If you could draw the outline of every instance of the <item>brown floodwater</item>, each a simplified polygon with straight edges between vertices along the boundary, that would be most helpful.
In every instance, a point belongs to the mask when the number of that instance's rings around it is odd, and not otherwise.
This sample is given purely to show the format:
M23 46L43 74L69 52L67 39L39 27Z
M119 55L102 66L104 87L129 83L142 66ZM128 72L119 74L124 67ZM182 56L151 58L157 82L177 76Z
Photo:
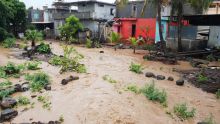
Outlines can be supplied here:
M38 95L48 96L51 103L51 110L43 109L42 104L38 102L36 98L31 99L31 92L27 92L22 94L16 94L14 97L21 95L28 96L31 100L31 102L35 102L34 108L23 111L24 107L19 107L18 109L19 113L17 117L11 121L14 123L29 123L35 121L47 122L51 120L58 120L61 115L63 115L65 124L194 124L206 118L211 114L213 115L216 122L220 124L220 101L216 99L214 95L204 92L200 89L194 87L188 83L182 87L175 86L175 82L165 81L158 81L145 77L144 74L135 74L129 71L129 67L132 62L142 64L144 68L144 72L152 72L159 75L172 76L177 80L181 77L181 75L172 71L174 68L179 69L193 69L188 62L179 62L179 65L166 65L159 62L144 61L142 58L146 51L138 51L137 49L138 54L133 54L133 51L128 49L114 51L113 49L109 48L91 49L75 46L78 52L84 55L86 57L81 61L87 66L87 74L67 73L60 75L59 72L59 68L52 66L45 62L42 62L41 70L47 73L51 77L52 91L40 93ZM151 83L154 82L157 87L161 89L165 89L168 95L168 108L165 108L158 104L148 100L142 95L138 94L138 95L124 90L128 84L135 84L140 87ZM191 107L196 108L196 116L192 119L184 121L180 121L177 117L172 117L165 112L173 112L173 106L178 103L186 103ZM13 56L20 51L16 49L9 50L0 48L0 65L3 65L10 61L17 63L21 63L25 61L17 59ZM76 75L80 77L80 80L72 82L65 86L60 85L62 79L67 77L70 75ZM59 43L53 43L52 46L54 53L62 55L62 48ZM101 78L105 75L109 75L118 82L115 85L107 82ZM15 83L23 83L25 79L21 78L22 79L10 79ZM105 53L98 53L102 49Z

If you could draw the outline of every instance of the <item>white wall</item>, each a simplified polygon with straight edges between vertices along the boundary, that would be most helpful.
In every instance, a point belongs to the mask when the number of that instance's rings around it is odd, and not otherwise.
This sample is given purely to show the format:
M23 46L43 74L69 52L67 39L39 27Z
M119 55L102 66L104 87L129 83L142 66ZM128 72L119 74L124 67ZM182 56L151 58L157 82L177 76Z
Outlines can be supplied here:
M220 26L211 26L210 28L210 32L208 44L209 47L220 47Z

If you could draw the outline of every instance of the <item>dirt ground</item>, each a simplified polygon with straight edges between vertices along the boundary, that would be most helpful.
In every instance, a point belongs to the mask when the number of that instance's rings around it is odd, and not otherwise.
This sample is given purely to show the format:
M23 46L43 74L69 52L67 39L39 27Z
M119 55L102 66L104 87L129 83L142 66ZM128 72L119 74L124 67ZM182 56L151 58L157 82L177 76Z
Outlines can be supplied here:
M78 52L84 55L85 57L82 62L86 65L88 74L67 73L60 75L59 72L59 68L52 66L45 62L41 66L43 71L47 73L51 77L52 87L52 91L41 93L48 96L49 96L52 103L52 107L50 111L42 108L40 103L37 102L37 98L31 99L31 101L36 101L35 108L23 111L23 108L19 108L19 113L17 117L11 121L14 123L29 123L35 121L47 122L51 120L58 120L61 115L63 115L65 124L194 124L205 119L211 114L214 116L215 121L219 124L220 122L220 101L215 98L215 95L207 93L193 86L188 83L182 87L176 86L175 82L166 81L159 81L147 78L142 74L135 74L129 71L129 67L132 62L141 64L145 67L144 72L151 72L158 74L165 75L166 77L173 76L177 81L181 75L172 71L174 68L179 69L190 69L192 68L188 62L179 62L179 65L165 65L159 62L145 61L144 62L143 57L146 53L146 51L137 51L137 54L133 54L133 51L125 49L115 51L111 48L89 49L77 46L75 46ZM130 84L135 84L140 87L153 82L155 82L156 87L160 89L165 89L168 95L168 108L165 108L158 104L148 100L143 95L139 94L138 95L128 91L125 91L126 86ZM173 112L173 106L178 103L186 103L191 107L196 108L196 115L193 119L182 121L175 117L173 118L165 112ZM26 60L20 60L15 58L14 55L18 53L16 49L9 50L1 48L0 57L0 65L4 65L9 61L17 63L21 63ZM61 85L60 83L63 78L70 76L71 75L76 75L80 77L80 80L72 82L65 86ZM52 46L54 54L62 55L62 47L57 43L53 43ZM107 82L101 78L105 75L109 75L118 82L115 85ZM15 83L23 83L25 79L10 79ZM27 92L21 95L31 96L32 92ZM99 53L102 49L105 53Z

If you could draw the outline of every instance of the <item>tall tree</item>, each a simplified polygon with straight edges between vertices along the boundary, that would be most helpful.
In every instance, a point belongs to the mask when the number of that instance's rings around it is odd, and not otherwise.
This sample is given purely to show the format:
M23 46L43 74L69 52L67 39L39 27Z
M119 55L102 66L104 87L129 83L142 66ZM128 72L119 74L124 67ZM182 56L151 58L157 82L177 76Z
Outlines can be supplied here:
M182 26L184 25L182 25L184 9L184 5L188 3L189 3L190 6L194 9L196 13L202 13L205 9L206 11L213 0L171 0L171 16L176 15L177 17L178 29L177 33L178 37L178 51L182 51L182 35L181 37L182 31Z

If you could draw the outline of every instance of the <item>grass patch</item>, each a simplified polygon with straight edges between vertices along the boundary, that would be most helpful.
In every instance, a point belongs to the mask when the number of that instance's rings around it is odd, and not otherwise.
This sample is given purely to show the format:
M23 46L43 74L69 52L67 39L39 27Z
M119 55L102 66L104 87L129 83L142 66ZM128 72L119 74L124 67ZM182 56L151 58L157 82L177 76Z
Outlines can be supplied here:
M36 73L32 75L25 75L25 79L30 82L30 88L31 88L33 92L37 92L42 90L44 87L44 86L49 84L50 82L49 77L46 73L42 72L37 72L39 73Z
M197 78L197 81L200 82L204 82L208 81L208 77L205 76L201 74L199 74Z
M133 92L136 94L140 93L140 92L139 88L135 85L130 85L128 86L127 86L126 90Z
M50 102L48 97L44 96L38 96L38 101L42 103L43 105L41 106L45 109L46 109L50 110L51 108L51 102Z
M31 104L30 103L30 101L27 97L21 96L18 98L18 104L24 106Z
M149 85L147 85L141 89L140 88L141 94L142 92L144 96L145 96L150 100L158 102L164 106L167 106L167 92L166 94L165 90L161 91L160 90L156 88L154 83L153 83Z
M37 52L41 53L42 54L47 54L51 53L51 49L49 44L46 44L42 42L38 47L37 45Z
M0 90L7 88L11 86L12 86L12 82L11 82L7 80L8 81L1 82L0 85Z
M139 74L143 73L143 71L142 73L143 69L141 65L139 64L137 64L131 63L130 68L129 66L130 71L134 72L135 73Z
M194 108L191 109L193 110L188 110L188 108L186 104L184 103L182 104L178 104L174 106L174 113L180 118L184 120L189 118L193 118L195 115L196 109Z
M30 62L26 62L26 68L29 70L36 70L40 69L39 66L41 63L42 62L36 61L28 61Z
M18 77L20 77L20 72L25 69L25 65L23 64L17 65L14 63L10 62L5 66L0 66L0 78L16 77L20 78Z
M86 41L86 47L88 48L92 48L92 43L93 41L87 38Z
M67 71L71 71L81 73L86 73L86 68L84 64L80 64L80 62L79 61L84 58L84 56L80 54L72 47L65 46L63 49L64 51L64 55L63 57L57 56L52 57L49 61L50 64L56 66L61 66L61 68L60 73L67 72Z
M220 89L218 89L218 91L216 93L216 98L219 99L220 99Z
M0 93L0 100L2 100L4 98L9 96L14 93L14 89L7 89L5 90L1 90Z
M14 38L8 38L4 40L2 44L3 47L6 48L11 48L15 45L16 39Z
M108 82L113 84L117 83L117 81L113 79L113 78L108 75L104 75L103 78L103 80L108 81Z

